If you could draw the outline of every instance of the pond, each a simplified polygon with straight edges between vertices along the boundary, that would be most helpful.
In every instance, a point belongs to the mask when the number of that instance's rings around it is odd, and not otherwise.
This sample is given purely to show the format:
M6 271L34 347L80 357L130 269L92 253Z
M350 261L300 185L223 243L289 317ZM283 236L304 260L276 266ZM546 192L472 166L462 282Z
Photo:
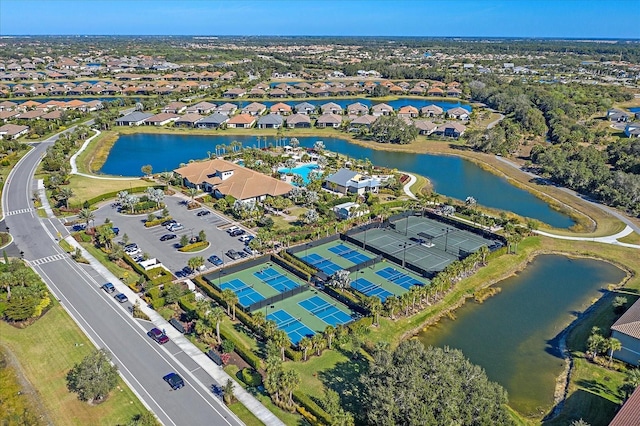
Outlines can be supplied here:
M557 378L564 368L564 362L559 355L557 337L559 333L611 283L619 283L624 277L624 271L608 263L589 259L572 259L557 255L544 255L536 257L524 271L495 285L503 290L481 304L469 302L455 312L456 320L446 319L422 332L418 337L424 344L441 347L447 346L459 349L474 363L483 367L490 379L499 383L506 388L509 394L510 406L527 416L545 414L553 406L554 392Z
M574 224L571 218L553 209L542 200L526 191L512 185L504 178L494 175L471 162L455 156L445 156L376 150L351 143L343 139L335 138L322 138L327 149L358 159L368 158L375 164L425 176L430 179L437 193L463 200L470 196L474 197L479 205L510 211L526 217L531 217L558 228L568 228ZM121 136L114 145L104 165L100 171L105 174L129 176L142 176L141 167L146 164L151 164L154 172L170 171L189 160L207 158L208 153L216 153L216 146L228 145L235 140L241 142L245 146L257 146L257 138L252 136L215 135L207 136L160 134L135 134ZM319 137L297 137L303 147L312 147ZM272 144L275 139L267 141Z

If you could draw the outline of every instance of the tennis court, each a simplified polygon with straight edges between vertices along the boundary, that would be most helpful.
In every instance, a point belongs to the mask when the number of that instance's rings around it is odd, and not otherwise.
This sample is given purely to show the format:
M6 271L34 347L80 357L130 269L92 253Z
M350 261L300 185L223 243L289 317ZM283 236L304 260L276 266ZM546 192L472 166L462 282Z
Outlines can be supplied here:
M301 318L297 319L284 310L278 310L268 314L266 319L275 321L278 329L284 330L293 344L296 345L304 337L312 337L315 333L304 324L301 322Z
M298 303L302 307L309 311L309 313L321 319L328 324L334 327L339 324L345 324L351 320L351 316L337 308L335 303L333 304L327 302L318 296L313 296Z
M271 267L267 268L253 273L253 275L261 280L276 290L281 293L295 288L300 286L298 284L286 276L280 273Z
M355 249L350 248L344 244L339 244L328 248L328 250L354 263L355 264L359 264L367 261L373 258L361 253Z
M323 257L316 253L312 253L301 258L301 259L322 271L326 274L330 276L336 272L345 268L338 265L331 260Z
M248 285L239 279L234 279L229 281L223 282L220 286L221 290L230 289L238 296L240 305L247 307L253 303L257 302L261 300L265 299L265 297L253 289L253 285Z
M408 290L413 286L417 285L421 286L424 285L420 280L415 279L409 275L392 267L388 267L377 271L376 274L383 278L393 282L395 284L399 285Z
M394 294L375 284L362 277L358 277L353 281L351 283L351 287L356 290L370 297L375 296L379 297L383 304L387 298L394 295Z

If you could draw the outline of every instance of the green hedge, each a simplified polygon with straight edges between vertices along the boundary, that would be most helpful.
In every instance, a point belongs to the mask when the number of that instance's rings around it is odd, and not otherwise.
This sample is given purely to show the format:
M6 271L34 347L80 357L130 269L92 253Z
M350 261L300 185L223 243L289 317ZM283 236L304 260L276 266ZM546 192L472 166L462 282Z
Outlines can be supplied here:
M220 331L222 339L231 341L235 347L235 352L245 361L252 367L257 370L262 369L262 363L260 358L250 349L245 347L243 343L236 339L235 336L228 334L222 328Z
M196 307L193 293L189 293L179 298L178 301L179 306L186 312L189 314L193 314L196 310Z
M390 208L402 207L405 206L406 202L407 201L401 200L396 200L385 203L382 203L379 205L384 206Z
M248 368L243 368L240 373L240 378L247 386L254 387L258 386L262 384L262 377L256 370Z
M322 408L312 400L305 394L300 391L293 391L293 397L294 401L305 408L308 412L315 416L318 420L328 425L332 424L332 419L330 415Z
M168 217L156 219L151 221L145 221L145 227L151 227L159 225L163 222L167 220L171 220L173 218L170 216L166 216Z
M207 241L199 241L194 243L186 245L178 249L181 252L188 252L192 251L201 247L205 248L209 246L209 242Z
M156 286L167 283L173 281L174 278L172 274L168 272L163 270L164 273L160 276L156 278L152 279L148 281L148 284L155 287Z
M303 352L290 348L285 348L285 356L293 361L297 362L302 361L303 356Z
M147 279L149 285L153 287L162 284L169 282L173 280L173 275L162 267L153 268L148 271L146 271L136 262L128 255L125 253L122 259L133 268L136 273L143 276Z
M88 202L90 206L106 200L117 197L117 196L120 191L111 191L89 199L85 201ZM134 193L141 193L146 191L148 187L132 187L127 192L131 194ZM164 189L167 187L164 185L156 185L152 186L155 189ZM69 207L81 207L84 202L83 203L75 204Z

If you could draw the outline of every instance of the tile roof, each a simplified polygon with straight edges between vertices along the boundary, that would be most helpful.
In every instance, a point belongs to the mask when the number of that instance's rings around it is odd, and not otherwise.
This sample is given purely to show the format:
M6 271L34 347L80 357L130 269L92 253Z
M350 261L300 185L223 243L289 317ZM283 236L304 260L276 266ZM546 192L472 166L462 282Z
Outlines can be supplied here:
M638 387L632 394L630 398L626 401L622 407L618 412L609 425L610 426L640 426L640 387Z
M231 124L251 124L255 122L255 117L248 114L240 114L231 118L228 123Z
M611 329L638 339L640 339L640 300L638 300L614 323Z
M173 171L192 183L201 184L205 182L211 185L225 195L230 195L239 200L249 199L266 195L277 196L286 194L294 187L285 182L257 172L245 167L220 159L215 159L207 161L191 163ZM220 177L219 171L233 171L232 175L224 180Z

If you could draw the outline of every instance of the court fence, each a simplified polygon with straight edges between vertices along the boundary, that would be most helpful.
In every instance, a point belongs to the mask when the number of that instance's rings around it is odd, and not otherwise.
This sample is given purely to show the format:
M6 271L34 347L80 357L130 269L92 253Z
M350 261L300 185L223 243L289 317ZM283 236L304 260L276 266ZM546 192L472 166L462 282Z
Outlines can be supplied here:
M270 305L274 303L279 302L288 298L296 295L308 290L310 287L309 283L286 291L262 300L254 303L250 305L244 310L247 312L252 312Z

